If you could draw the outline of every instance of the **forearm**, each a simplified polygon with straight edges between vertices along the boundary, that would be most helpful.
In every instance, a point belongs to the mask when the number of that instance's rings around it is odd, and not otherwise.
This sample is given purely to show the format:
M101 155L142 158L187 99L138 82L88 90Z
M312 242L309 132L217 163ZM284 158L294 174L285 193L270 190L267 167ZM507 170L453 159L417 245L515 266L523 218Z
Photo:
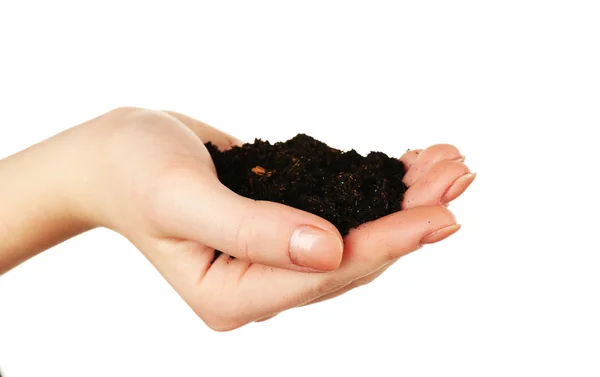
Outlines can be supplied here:
M77 142L79 130L71 129L0 161L0 275L42 251L91 228L90 224L83 218L76 198L80 193L82 185L77 182L77 174L81 174L85 151Z

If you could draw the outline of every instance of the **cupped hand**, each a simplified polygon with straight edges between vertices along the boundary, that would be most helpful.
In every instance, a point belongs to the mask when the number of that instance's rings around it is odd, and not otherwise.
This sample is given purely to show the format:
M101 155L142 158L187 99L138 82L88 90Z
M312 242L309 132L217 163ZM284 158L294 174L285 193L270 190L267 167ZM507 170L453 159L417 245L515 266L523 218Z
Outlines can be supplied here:
M97 203L95 207L80 203L90 222L113 229L124 235L140 250L207 325L217 331L231 330L255 321L267 319L285 310L329 299L374 280L399 258L427 244L437 242L456 232L460 227L446 205L464 192L475 177L464 163L464 158L453 145L436 145L423 150L409 151L400 158L408 168L404 180L409 188L404 196L402 211L359 226L342 239L334 225L319 217L278 203L254 201L237 195L221 184L204 143L210 141L222 150L241 144L239 140L199 121L178 113L122 107L86 123L85 128L102 141L96 170L92 174L87 201ZM215 249L224 252L214 261ZM92 183L98 181L107 183L99 187Z

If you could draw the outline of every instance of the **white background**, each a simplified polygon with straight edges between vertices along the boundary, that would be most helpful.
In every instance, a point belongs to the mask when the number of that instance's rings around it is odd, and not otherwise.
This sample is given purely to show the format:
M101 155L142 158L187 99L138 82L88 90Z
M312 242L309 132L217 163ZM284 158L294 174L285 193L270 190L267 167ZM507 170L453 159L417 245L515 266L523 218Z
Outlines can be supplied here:
M122 105L181 111L245 139L284 140L302 131L339 148L401 155L405 150L443 142L458 145L478 179L451 208L464 228L450 239L407 256L375 282L332 301L284 313L273 320L227 333L214 333L203 324L129 243L107 230L95 230L54 248L0 277L0 367L6 377L39 376L296 376L390 375L415 376L600 376L599 172L597 132L600 120L600 13L595 1L301 1L226 1L138 3L119 2L0 1L0 157L5 157L56 133Z

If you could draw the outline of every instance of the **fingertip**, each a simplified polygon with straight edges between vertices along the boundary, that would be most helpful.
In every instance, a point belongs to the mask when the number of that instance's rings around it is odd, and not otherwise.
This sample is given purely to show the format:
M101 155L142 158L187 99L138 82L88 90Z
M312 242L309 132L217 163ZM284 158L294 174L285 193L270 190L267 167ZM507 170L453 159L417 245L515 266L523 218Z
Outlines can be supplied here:
M442 228L435 231L429 234L422 239L420 243L421 245L432 244L443 240L455 233L461 228L461 224L454 224Z
M419 178L419 177L428 172L432 165L440 161L459 161L464 158L464 157L456 147L450 144L435 144L425 149L419 153L416 159L409 169L404 177L404 181L408 186L412 186Z
M290 259L295 265L308 268L314 271L332 271L338 268L341 263L343 252L343 242L338 232L332 232L310 225L300 225L293 231L290 241Z
M476 173L467 173L456 180L447 190L442 196L441 201L443 203L448 203L453 200L457 198L466 191L466 190L472 183L476 177Z
M475 177L470 176L468 167L461 162L444 160L436 163L408 189L404 196L402 206L406 209L422 206L444 204L456 199L465 190Z
M438 205L431 205L403 210L365 224L355 231L351 232L347 240L349 258L360 258L360 260L370 260L375 258L381 261L390 260L401 257L418 249L422 246L421 242L426 236L446 227L456 225L456 219L453 213L445 207Z

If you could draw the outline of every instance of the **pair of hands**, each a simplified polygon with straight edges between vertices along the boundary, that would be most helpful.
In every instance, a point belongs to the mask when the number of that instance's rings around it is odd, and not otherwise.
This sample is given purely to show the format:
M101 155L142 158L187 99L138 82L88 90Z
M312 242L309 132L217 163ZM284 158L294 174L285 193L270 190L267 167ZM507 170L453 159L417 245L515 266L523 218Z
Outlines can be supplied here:
M86 140L95 140L92 148L85 148L85 158L92 158L95 169L86 171L74 187L72 210L88 228L101 226L113 229L126 237L137 247L208 326L217 331L231 330L252 322L264 320L288 309L330 299L374 280L399 258L425 245L440 241L460 229L454 217L446 205L463 193L475 177L464 163L464 158L453 145L436 145L423 150L409 151L400 158L408 168L404 181L409 188L402 203L402 211L362 225L343 239L332 224L314 215L276 203L254 201L237 195L221 184L204 143L209 141L223 149L242 143L237 139L201 122L178 113L132 108L120 108L69 130L70 136L85 135ZM215 248L224 252L213 262Z

